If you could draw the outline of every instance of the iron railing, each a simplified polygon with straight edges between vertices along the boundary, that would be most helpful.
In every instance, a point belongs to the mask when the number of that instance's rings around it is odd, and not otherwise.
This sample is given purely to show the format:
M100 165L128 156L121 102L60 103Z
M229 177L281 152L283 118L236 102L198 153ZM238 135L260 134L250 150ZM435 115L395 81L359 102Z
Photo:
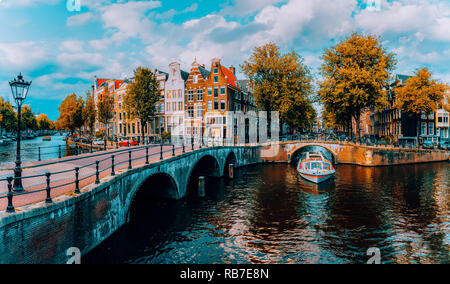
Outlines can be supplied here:
M224 140L222 145L218 143L214 143L210 146L199 142L195 143L192 141L191 145L187 146L183 143L181 146L169 145L149 145L110 151L84 157L80 157L58 161L26 167L23 169L32 169L57 164L63 162L68 162L80 160L91 159L107 155L108 157L96 160L85 165L76 167L71 169L28 176L21 176L22 180L40 179L38 183L25 186L25 192L14 192L13 187L14 180L19 178L11 176L0 179L0 185L6 182L8 191L4 193L0 193L0 200L7 198L8 204L6 210L7 213L14 213L16 210L13 204L15 198L25 195L27 195L46 191L45 203L53 203L52 194L56 190L67 186L74 185L73 193L80 194L80 183L91 178L95 177L94 184L99 184L102 174L109 171L111 176L115 176L117 170L124 169L132 169L139 161L143 161L147 166L150 162L150 159L158 157L160 161L170 157L175 157L177 153L184 154L189 147L193 151L197 149L207 148L216 146L229 146ZM128 158L117 162L117 158L126 154ZM159 151L149 154L149 150L159 147ZM57 178L58 176L72 174L72 177ZM146 151L144 155L135 155L142 151ZM60 194L69 193L66 191ZM95 170L91 169L95 166Z

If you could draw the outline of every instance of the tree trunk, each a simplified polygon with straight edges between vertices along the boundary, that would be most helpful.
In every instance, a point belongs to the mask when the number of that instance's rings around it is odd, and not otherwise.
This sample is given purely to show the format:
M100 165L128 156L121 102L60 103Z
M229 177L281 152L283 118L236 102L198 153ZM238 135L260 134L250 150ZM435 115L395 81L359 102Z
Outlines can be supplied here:
M417 115L417 135L416 140L417 138L416 145L419 150L420 146L419 140L421 127L420 122L420 115Z
M142 144L145 145L145 140L144 125L145 125L148 123L146 122L141 121L141 128L142 140Z

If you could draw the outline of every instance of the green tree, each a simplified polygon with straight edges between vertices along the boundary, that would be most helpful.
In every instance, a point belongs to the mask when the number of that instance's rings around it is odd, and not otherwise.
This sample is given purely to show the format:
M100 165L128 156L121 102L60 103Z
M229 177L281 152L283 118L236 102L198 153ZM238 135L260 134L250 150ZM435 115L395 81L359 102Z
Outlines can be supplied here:
M105 90L100 96L98 103L98 107L97 116L98 120L105 128L103 134L104 132L105 146L106 144L106 136L110 133L107 133L108 124L110 120L114 117L114 98L110 93L109 89L107 87Z
M396 62L394 54L386 51L379 38L371 35L367 36L356 33L354 33L349 37L330 49L326 49L322 59L324 61L321 70L323 80L319 82L319 98L328 114L336 114L328 118L328 121L335 118L339 119L333 123L343 126L349 126L349 136L353 136L352 126L352 118L356 121L357 128L356 131L358 137L360 137L360 131L359 127L362 110L369 107L377 107L381 109L387 106L387 92L389 85L390 72L394 69Z
M142 137L142 141L145 141L144 128L151 119L155 116L156 108L156 104L160 98L160 92L159 85L157 81L156 75L152 73L150 69L142 67L138 67L134 72L134 81L129 83L127 87L127 92L124 97L124 106L126 111L131 119L136 118L140 120L141 131Z
M95 101L94 97L89 90L86 94L86 101L85 106L83 110L83 119L86 127L89 128L91 139L93 134L95 122L96 121L97 111L95 105Z
M17 126L17 116L13 106L7 101L0 97L0 135L3 135L3 131L5 130L8 132L14 131Z
M281 122L285 122L293 128L307 128L311 126L316 117L316 113L311 103L311 98L314 91L311 74L309 68L304 64L303 60L295 51L282 55L277 44L271 43L265 45L254 48L254 51L250 58L241 65L242 70L250 80L255 97L255 101L258 107L265 111L279 111Z
M448 109L448 105L445 100L449 86L432 79L430 71L426 68L424 68L416 72L415 76L408 78L404 85L395 89L395 106L400 110L416 117L417 123L417 146L419 146L420 128L420 118L422 114L428 115L435 112L439 106L443 106Z

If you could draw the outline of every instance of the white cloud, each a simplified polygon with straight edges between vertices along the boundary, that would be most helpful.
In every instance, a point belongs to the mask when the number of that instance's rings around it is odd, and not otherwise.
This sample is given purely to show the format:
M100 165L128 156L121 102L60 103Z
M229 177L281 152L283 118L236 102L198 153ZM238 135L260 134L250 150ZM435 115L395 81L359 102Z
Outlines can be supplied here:
M20 42L11 44L7 43L0 43L0 65L11 66L15 68L30 68L41 62L45 61L47 59L47 55L43 47L39 44L35 42Z
M1 1L0 2L0 9L3 7L23 7L41 5L54 5L60 2L62 0L3 0Z
M83 41L71 40L67 41L63 41L60 47L60 48L62 51L75 53L83 51L84 43Z
M115 32L112 37L115 40L123 40L128 38L139 37L142 39L150 39L152 36L155 24L147 17L146 13L153 9L161 6L161 2L157 1L147 1L145 2L130 2L123 4L112 4L112 5L99 8L102 13L101 17L104 23L105 28L111 29Z
M94 17L93 13L89 12L87 12L85 13L79 14L72 16L67 19L67 25L71 27L74 26L80 26L85 24L94 18Z

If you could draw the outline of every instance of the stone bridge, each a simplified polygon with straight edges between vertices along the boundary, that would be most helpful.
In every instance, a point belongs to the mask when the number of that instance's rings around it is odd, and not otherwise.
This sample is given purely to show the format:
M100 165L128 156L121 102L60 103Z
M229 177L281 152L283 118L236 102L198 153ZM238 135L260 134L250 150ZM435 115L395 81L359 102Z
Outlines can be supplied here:
M407 164L448 161L450 153L448 151L434 150L429 150L410 148L398 148L381 146L366 146L347 142L325 141L290 141L286 142L280 142L271 147L263 147L261 150L261 160L269 162L295 163L298 159L301 153L305 151L315 150L319 150L326 154L326 156L336 164L349 164L372 167L373 166L387 166Z
M77 196L69 195L64 195L54 199L54 203L49 205L42 202L21 208L16 214L0 213L0 263L65 263L69 258L66 253L67 249L74 247L79 248L82 254L88 252L107 238L118 229L130 220L130 213L137 195L142 192L150 196L154 195L174 199L180 199L190 194L197 195L199 176L212 177L222 177L228 174L229 165L233 163L236 168L252 164L260 163L258 152L258 147L215 147L199 149L146 165L141 165L130 170L122 169L114 177L110 176L104 177L99 184L91 184L81 190L81 194Z

